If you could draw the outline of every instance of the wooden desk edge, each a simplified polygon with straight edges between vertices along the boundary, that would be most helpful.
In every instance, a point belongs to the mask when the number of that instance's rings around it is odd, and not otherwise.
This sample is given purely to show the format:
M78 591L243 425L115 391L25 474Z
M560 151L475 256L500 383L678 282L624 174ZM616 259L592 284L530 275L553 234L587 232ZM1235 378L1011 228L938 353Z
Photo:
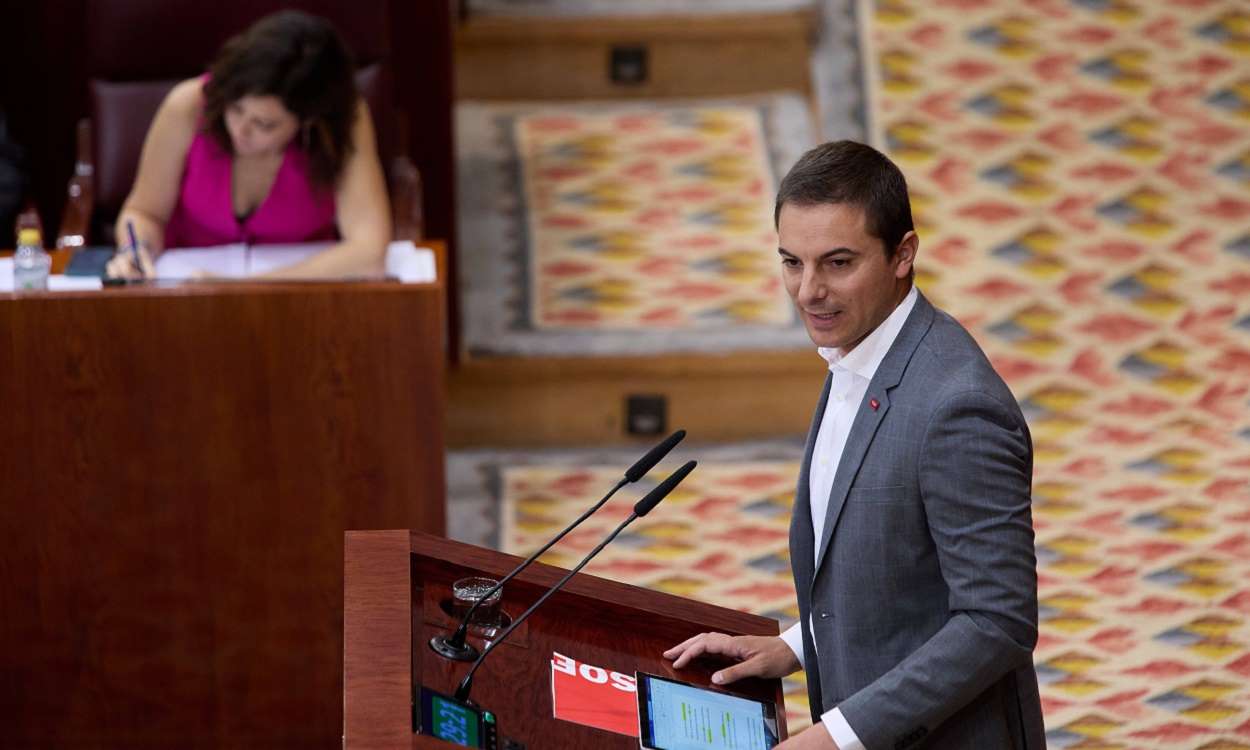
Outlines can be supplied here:
M412 747L414 735L411 724L411 633L412 621L410 547L407 531L348 531L344 541L344 629L343 652L344 747L361 748Z

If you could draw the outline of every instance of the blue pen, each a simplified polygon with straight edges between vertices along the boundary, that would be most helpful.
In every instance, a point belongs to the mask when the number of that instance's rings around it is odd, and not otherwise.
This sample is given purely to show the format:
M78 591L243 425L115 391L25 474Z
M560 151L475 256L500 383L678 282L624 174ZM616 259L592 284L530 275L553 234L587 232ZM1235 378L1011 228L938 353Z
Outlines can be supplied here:
M127 226L128 238L131 249L132 257L134 263L139 272L141 278L146 275L144 271L139 252L139 245L132 220L127 220Z

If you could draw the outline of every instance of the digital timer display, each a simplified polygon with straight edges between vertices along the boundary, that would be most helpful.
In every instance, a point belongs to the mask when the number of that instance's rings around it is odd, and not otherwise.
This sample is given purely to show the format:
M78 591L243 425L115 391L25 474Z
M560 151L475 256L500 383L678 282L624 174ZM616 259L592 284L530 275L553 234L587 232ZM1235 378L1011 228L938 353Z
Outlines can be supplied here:
M460 702L451 697L422 686L413 686L419 688L419 696L413 705L414 731L463 747L476 748L480 750L497 750L499 742L498 731L495 715L491 712L470 704Z
M479 715L472 709L450 701L439 695L431 695L430 700L431 715L430 728L432 736L465 747L480 748L479 725Z

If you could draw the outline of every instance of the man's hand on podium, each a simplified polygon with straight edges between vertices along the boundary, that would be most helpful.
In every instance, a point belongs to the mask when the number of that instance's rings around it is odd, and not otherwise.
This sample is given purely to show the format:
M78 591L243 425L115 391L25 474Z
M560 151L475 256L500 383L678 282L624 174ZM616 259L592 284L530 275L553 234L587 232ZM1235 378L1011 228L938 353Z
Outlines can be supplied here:
M678 670L695 658L705 655L718 655L737 660L739 663L725 668L713 674L712 682L719 685L727 684L746 677L758 677L766 679L781 678L802 668L793 651L779 636L731 636L721 633L701 633L666 651L663 655L666 659L674 660L673 667Z
M673 667L678 670L697 657L705 655L718 655L738 660L738 664L727 667L713 674L712 681L720 686L747 677L758 677L766 679L781 678L802 668L792 649L778 636L731 636L720 633L701 633L666 651L662 656L673 661ZM823 725L816 725L805 730L777 746L776 750L839 750L829 732Z

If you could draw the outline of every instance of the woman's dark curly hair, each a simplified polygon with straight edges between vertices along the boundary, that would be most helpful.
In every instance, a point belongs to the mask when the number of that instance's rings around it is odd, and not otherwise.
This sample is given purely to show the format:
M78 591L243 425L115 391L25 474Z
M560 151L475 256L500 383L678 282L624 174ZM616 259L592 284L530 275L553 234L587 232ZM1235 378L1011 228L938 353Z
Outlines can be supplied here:
M227 41L210 68L210 77L204 87L205 104L204 113L205 127L230 154L234 151L225 120L226 109L244 96L276 96L301 122L300 142L308 155L312 179L323 187L333 187L352 148L351 133L358 97L354 82L354 65L349 51L334 27L323 19L298 11L283 11L262 18L240 34Z

